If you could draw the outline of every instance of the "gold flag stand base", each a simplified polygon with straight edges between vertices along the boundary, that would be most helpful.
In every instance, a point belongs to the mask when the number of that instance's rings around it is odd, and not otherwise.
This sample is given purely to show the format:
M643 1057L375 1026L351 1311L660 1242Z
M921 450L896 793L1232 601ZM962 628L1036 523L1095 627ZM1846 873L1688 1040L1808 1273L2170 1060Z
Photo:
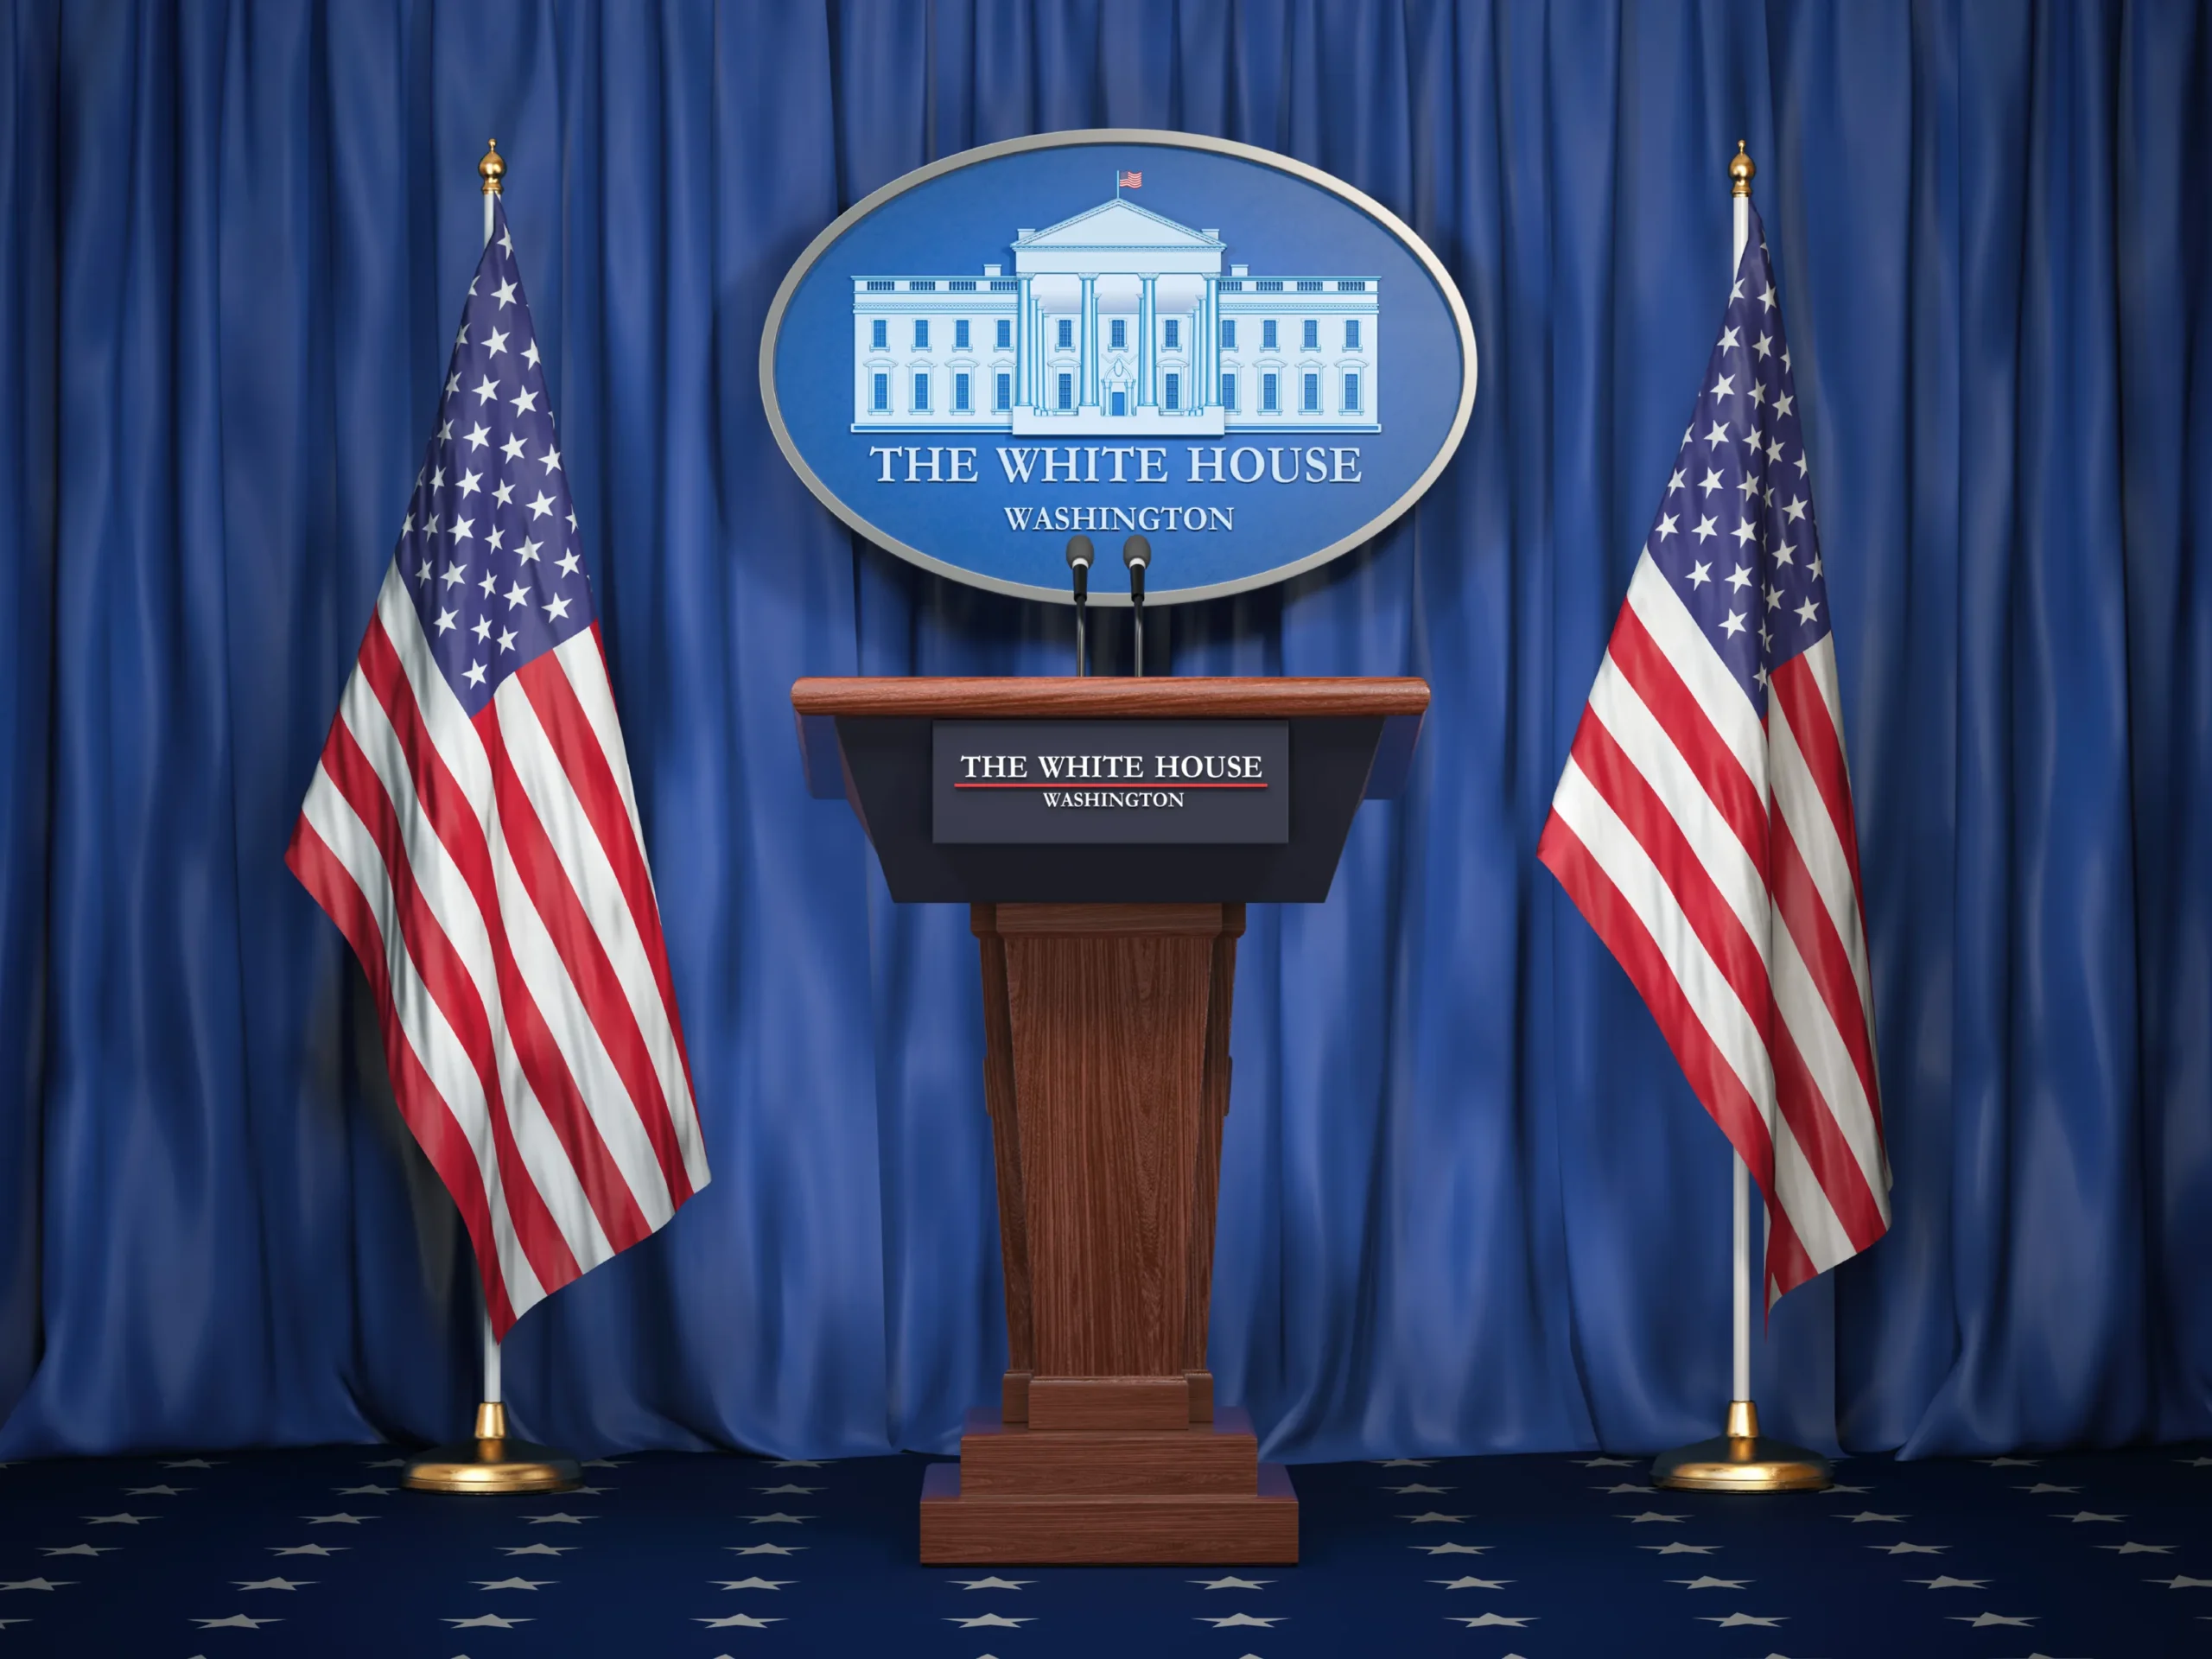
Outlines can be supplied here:
M409 1459L402 1477L402 1485L412 1490L452 1493L515 1494L566 1491L582 1484L582 1469L575 1459L542 1446L507 1438L505 1405L486 1402L480 1405L474 1440L430 1448Z
M1653 1461L1652 1483L1662 1489L1703 1491L1764 1492L1826 1490L1834 1483L1829 1461L1815 1452L1760 1435L1755 1404L1746 1399L1731 1402L1725 1435L1665 1452Z

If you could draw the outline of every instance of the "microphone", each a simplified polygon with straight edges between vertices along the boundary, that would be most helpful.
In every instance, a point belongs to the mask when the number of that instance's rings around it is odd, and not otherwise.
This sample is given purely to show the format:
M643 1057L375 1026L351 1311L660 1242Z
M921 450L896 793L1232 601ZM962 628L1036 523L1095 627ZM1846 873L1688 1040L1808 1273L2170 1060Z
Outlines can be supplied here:
M1085 607L1087 598L1088 571L1094 557L1093 545L1088 536L1078 534L1071 538L1066 546L1065 556L1071 571L1075 614L1077 670L1078 677L1087 675L1085 638Z
M1134 630L1135 677L1143 677L1143 609L1146 572L1152 553L1148 539L1139 535L1128 537L1123 545L1122 556L1129 573Z

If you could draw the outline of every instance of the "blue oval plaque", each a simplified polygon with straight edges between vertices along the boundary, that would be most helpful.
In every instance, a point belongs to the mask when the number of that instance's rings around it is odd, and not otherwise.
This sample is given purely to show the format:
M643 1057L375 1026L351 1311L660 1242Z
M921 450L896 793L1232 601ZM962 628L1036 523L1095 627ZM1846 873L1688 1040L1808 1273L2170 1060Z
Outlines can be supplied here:
M1092 602L1127 604L1116 555L1127 534L1150 540L1149 603L1206 599L1275 582L1361 544L1413 504L1446 464L1463 435L1476 391L1476 346L1464 304L1444 267L1407 225L1345 183L1287 157L1223 140L1144 130L1090 130L1015 140L965 151L909 174L871 194L821 232L785 278L771 308L760 353L763 397L772 427L788 461L831 512L880 546L941 575L1025 598L1068 601L1065 542L1080 531L1099 545Z

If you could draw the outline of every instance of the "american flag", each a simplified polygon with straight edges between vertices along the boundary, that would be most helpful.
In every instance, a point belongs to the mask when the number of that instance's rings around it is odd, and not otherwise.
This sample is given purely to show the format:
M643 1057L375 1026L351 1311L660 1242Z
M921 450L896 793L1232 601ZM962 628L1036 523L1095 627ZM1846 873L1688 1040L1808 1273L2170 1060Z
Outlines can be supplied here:
M1888 1228L1890 1179L1882 1130L1853 810L1845 755L1828 597L1812 508L1801 416L1764 236L1756 213L1697 405L1559 783L1539 854L1639 988L1699 1097L1760 1184L1768 1209L1767 1302L1870 1245Z
M653 887L537 347L502 209L470 288L431 438L390 569L296 824L287 861L353 945L378 1001L391 1084L401 1112L458 1205L473 1242L496 1336L544 1295L664 1225L709 1176Z

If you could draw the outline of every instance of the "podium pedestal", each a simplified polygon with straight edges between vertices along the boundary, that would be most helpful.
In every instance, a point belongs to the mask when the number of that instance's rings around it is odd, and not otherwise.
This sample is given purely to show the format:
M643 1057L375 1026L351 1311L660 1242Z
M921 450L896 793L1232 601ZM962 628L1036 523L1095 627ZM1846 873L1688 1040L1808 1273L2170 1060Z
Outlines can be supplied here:
M1215 1409L1205 1352L1221 1131L1229 1094L1228 1033L1242 905L975 904L970 914L982 956L986 1042L985 1103L992 1117L1011 1360L999 1411L970 1414L958 1469L934 1468L921 1506L923 1561L1281 1563L1296 1560L1296 1500L1281 1468L1262 1471L1249 1418Z
M792 688L810 791L848 801L861 821L897 902L969 902L981 957L986 1042L985 1102L992 1123L1010 1352L998 1408L969 1414L959 1465L932 1465L919 1508L924 1563L1294 1564L1299 1507L1286 1471L1262 1462L1244 1413L1215 1407L1206 1345L1236 950L1247 902L1308 903L1324 900L1357 805L1402 786L1429 692L1419 680L804 680ZM1135 779L1132 770L957 772L935 758L940 724L990 722L998 750L1021 745L1007 723L1037 721L1055 754L1072 743L1129 767L1183 740L1233 743L1239 771L1160 772L1204 789L1280 790L1274 825L1193 805L1166 836L1094 817L1079 840L1015 814L978 836L966 808L936 816L958 789L1046 790L1045 777ZM1172 800L1103 804L1185 809L1178 782ZM1223 740L1218 722L1254 722Z

